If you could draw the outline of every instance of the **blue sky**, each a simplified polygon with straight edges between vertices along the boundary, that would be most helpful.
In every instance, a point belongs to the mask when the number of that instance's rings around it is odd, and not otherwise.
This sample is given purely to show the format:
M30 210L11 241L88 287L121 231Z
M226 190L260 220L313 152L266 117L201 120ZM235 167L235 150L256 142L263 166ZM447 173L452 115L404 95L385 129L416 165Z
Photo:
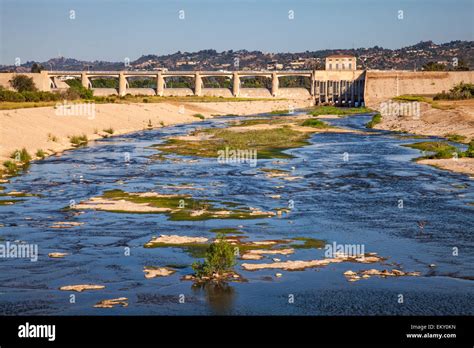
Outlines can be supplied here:
M323 49L382 46L389 48L397 48L430 39L438 43L454 40L474 40L474 0L134 0L0 0L0 64L13 64L16 57L20 58L22 63L31 60L43 61L58 55L80 59L122 61L126 56L133 60L144 54L166 54L178 51L196 51L201 49L232 50L244 49L268 52L293 52ZM399 9L403 11L404 19L397 19ZM184 10L185 20L179 18L179 10ZM75 11L75 19L70 18L70 10ZM294 19L289 19L289 11L294 11Z

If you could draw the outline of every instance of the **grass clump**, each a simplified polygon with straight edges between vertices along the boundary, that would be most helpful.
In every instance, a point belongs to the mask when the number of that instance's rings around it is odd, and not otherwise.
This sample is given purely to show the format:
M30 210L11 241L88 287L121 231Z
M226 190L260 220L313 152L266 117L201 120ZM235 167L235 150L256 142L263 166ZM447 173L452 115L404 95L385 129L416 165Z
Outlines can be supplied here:
M457 134L446 134L445 136L447 139L448 140L452 142L456 142L461 143L465 142L466 138L467 137Z
M46 156L46 152L41 149L39 149L35 152L37 153L35 154L37 158L44 159Z
M11 158L16 160L14 161L20 162L26 164L30 162L32 158L25 148L21 149L23 150L17 150L12 153L10 157Z
M106 129L103 129L104 132L110 134L111 136L114 132L114 129L110 127Z
M194 114L193 116L202 120L206 119L205 118L205 116L199 113L198 114Z
M466 153L459 151L456 147L451 145L446 142L426 141L428 142L423 142L411 144L403 145L403 146L412 148L428 152L432 152L433 154L424 156L421 158L428 159L445 159L452 158L457 155L459 157L464 157Z
M370 128L370 129L374 128L377 124L381 123L382 119L382 118L381 114L376 114L371 118L373 119L366 124L366 128Z
M7 175L17 175L19 171L19 167L17 166L16 162L12 161L5 161L3 164L5 168L5 170L4 170Z
M316 128L325 129L323 128L328 128L329 126L327 123L317 119L306 119L301 125L303 126Z
M195 272L197 278L214 277L218 277L226 272L232 272L236 262L236 257L233 246L225 240L222 235L218 235L217 239L211 244L206 252L204 262L197 262L193 263L192 267Z
M83 135L75 136L70 137L70 141L73 146L77 147L81 146L85 146L88 142L88 139L86 135L84 133Z

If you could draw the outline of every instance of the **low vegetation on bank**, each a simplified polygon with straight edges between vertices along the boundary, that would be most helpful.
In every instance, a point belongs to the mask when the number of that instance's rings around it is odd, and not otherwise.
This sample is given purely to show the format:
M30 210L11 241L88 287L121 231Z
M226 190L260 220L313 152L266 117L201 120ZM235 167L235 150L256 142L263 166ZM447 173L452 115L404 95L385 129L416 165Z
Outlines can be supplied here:
M366 124L366 128L372 129L373 128L378 124L382 122L382 118L381 114L375 114L370 121Z
M424 152L429 152L432 154L425 155L417 159L441 159L458 158L467 157L474 158L474 140L470 142L467 151L461 151L456 147L446 142L440 141L430 141L411 144L403 145L403 146L412 148L417 149Z
M462 83L461 81L461 83L455 86L448 92L443 92L436 95L433 99L436 100L459 100L470 99L474 98L474 84L468 83Z
M10 156L11 160L6 160L8 161L3 162L3 168L0 172L9 176L13 176L19 174L21 170L23 170L27 168L29 164L32 159L32 157L24 147L23 149L14 151Z

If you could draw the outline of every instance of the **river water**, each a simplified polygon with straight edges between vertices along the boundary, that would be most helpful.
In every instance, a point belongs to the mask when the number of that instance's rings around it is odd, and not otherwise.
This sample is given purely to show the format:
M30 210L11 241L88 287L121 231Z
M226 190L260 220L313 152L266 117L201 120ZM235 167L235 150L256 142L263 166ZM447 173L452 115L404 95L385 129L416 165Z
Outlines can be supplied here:
M0 206L0 243L19 241L39 246L38 262L16 258L0 258L0 313L8 315L37 314L73 315L80 314L140 314L169 315L224 314L291 315L474 314L474 213L473 181L467 176L417 164L411 160L420 155L420 151L400 146L421 140L389 132L375 131L369 135L349 133L312 135L309 146L286 151L295 156L276 168L292 170L292 175L305 177L294 181L266 178L259 168L274 167L271 160L258 160L258 166L218 164L216 159L199 159L197 163L149 160L150 156L157 153L151 146L171 135L181 135L199 127L221 127L233 119L229 117L103 139L76 150L32 164L26 173L11 180L3 191L25 191L39 196L25 197L17 204ZM267 270L248 272L237 265L236 270L249 281L225 286L197 288L179 278L193 272L189 266L195 259L178 248L143 248L152 236L163 234L214 237L212 228L238 227L252 240L279 239L298 237L318 238L330 243L363 245L366 252L375 252L397 266L342 263L298 271ZM291 199L295 207L286 216L248 220L169 221L165 214L127 214L88 210L81 214L65 209L72 200L79 202L113 188L130 192L177 193L162 186L191 183L205 190L182 190L196 198L236 202L268 211L286 206ZM349 283L343 275L346 270L361 270L370 268L394 268L422 272L420 277L375 277ZM170 277L144 279L143 266L183 265ZM327 121L341 127L363 130L370 115L361 115ZM130 306L107 309L92 308L99 300L127 296ZM59 290L60 286L89 283L106 285L103 290L74 293ZM307 260L324 258L324 250L300 249L288 259ZM59 221L83 222L81 226L65 229L52 228L53 223ZM49 258L48 253L59 251L71 254L62 259ZM281 199L268 198L268 194L281 195ZM422 230L418 225L419 221L427 222ZM130 159L128 163L123 159L128 152Z

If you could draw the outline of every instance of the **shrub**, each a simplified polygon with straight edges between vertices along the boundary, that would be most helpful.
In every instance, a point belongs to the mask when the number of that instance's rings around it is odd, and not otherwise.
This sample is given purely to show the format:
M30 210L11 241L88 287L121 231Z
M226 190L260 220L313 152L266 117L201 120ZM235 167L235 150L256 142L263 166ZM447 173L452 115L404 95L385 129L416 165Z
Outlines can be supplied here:
M470 141L468 148L465 153L464 153L466 157L474 158L474 139Z
M448 93L444 92L441 93L436 95L433 99L436 100L452 100L469 99L474 98L474 84L466 83L462 83L461 81L461 83L453 87Z
M28 91L32 92L37 91L37 89L33 81L33 78L23 75L20 74L15 76L9 81L12 87L19 92L23 92Z
M22 150L17 150L11 154L10 158L14 159L19 162L26 163L30 162L32 158L31 157L31 156L24 147Z
M209 247L206 253L204 262L197 262L193 263L192 268L196 272L196 276L200 278L205 277L210 277L214 275L221 275L225 272L232 271L235 264L235 258L234 247L224 239L223 235L219 234L216 240Z
M38 149L36 153L36 157L43 159L45 158L46 154L42 149Z
M320 120L316 119L306 119L302 124L302 126L317 128L328 128L328 124Z
M77 147L80 146L86 145L88 141L88 140L87 136L83 134L83 135L78 136L74 136L70 137L70 143Z
M366 124L366 127L369 128L374 128L375 125L379 124L382 120L382 116L379 114L375 114L372 118L372 120Z
M18 173L19 169L17 165L14 161L5 161L3 164L5 168L6 173L10 175L15 175Z
M197 118L202 119L202 120L206 118L201 114L197 113L199 114L194 114L193 116Z

